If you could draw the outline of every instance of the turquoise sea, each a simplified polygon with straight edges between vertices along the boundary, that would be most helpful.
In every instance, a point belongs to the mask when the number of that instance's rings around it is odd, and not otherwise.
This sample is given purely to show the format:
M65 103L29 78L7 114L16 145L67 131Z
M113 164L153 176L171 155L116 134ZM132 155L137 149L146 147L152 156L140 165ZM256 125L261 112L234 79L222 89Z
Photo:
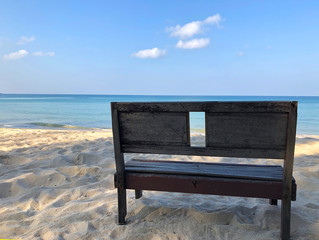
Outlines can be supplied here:
M262 100L269 101L298 101L298 117L297 134L312 134L319 135L319 97L289 96L167 96L137 95L57 95L23 94L0 94L0 127L15 128L81 128L111 128L110 102L115 101L119 102L142 101L258 101ZM203 114L196 113L191 115L191 128L200 129L204 128Z

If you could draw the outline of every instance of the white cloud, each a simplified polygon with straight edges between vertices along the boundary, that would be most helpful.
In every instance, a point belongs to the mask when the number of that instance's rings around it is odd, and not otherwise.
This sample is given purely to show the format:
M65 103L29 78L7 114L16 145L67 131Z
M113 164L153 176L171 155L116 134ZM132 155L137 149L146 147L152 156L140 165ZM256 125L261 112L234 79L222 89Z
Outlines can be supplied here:
M177 44L176 45L177 48L190 49L204 48L205 47L209 45L210 41L208 38L203 38L199 39L194 39L189 41L185 41L179 40Z
M191 37L196 34L200 33L201 29L201 22L199 21L193 21L193 22L185 24L184 26L176 25L178 26L168 28L169 31L171 31L171 36L179 37L182 38L186 38Z
M221 17L219 14L215 14L215 15L209 17L202 21L194 21L186 24L182 26L178 25L174 26L176 27L170 27L166 29L170 32L171 32L170 36L178 37L182 39L188 38L203 32L203 27L206 25L219 25L220 21L221 21Z
M137 52L132 54L133 57L142 58L158 58L166 55L166 50L162 50L156 47L157 48L141 50Z
M3 56L3 59L8 60L17 60L17 59L25 57L29 55L29 52L25 50L19 50L19 51L8 54ZM38 57L45 56L51 56L51 57L55 56L55 52L45 52L39 51L31 54L31 55L36 56L40 56Z
M3 56L3 59L10 60L16 60L20 58L22 58L28 55L29 53L25 50L19 50L19 51L8 54Z
M220 14L216 14L214 15L209 17L204 20L205 23L210 24L214 24L218 25L222 19L221 18Z
M32 55L37 56L55 56L55 52L45 52L40 51L32 53Z
M246 54L243 52L238 52L237 54L238 56L242 56Z
M35 41L35 37L33 36L30 37L22 36L19 41L18 44L21 45L31 42Z

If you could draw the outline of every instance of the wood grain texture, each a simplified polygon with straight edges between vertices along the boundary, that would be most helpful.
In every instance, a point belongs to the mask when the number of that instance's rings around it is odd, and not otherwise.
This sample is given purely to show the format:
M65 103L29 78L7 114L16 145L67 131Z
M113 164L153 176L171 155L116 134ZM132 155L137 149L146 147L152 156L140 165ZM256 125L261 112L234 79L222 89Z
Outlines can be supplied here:
M189 120L189 113L167 113L165 112L160 114L151 112L139 112L125 113L119 113L119 122L121 134L121 144L132 144L155 145L163 145L186 146L190 146L189 139L189 128L188 124Z
M124 187L124 180L125 176L124 173L125 169L124 156L121 150L120 135L118 112L114 104L111 104L112 124L113 137L114 145L114 151L116 167L116 175L114 183L117 185L118 203L118 223L119 225L123 225L127 222L125 222L125 218L127 213L126 194L126 190Z
M111 103L112 124L113 140L115 160L116 168L116 172L121 175L125 174L124 173L125 167L123 152L121 150L121 144L120 140L121 136L119 127L118 110L116 109L116 105Z
M126 173L132 173L130 172L141 173L160 173L180 175L189 175L202 176L217 177L237 179L264 180L282 182L283 170L282 166L276 165L263 165L233 164L211 163L188 162L170 161L132 160L126 163Z
M254 148L256 149L234 148L224 148L202 147L180 146L175 146L169 145L165 146L155 145L127 145L125 144L121 146L124 153L138 153L161 154L186 155L207 156L229 157L246 158L253 158L284 159L285 154L282 150L274 149L260 149Z
M291 183L293 168L294 157L295 141L296 135L297 113L297 102L293 102L291 105L291 109L289 113L286 148L284 165L283 182L283 187L281 213L281 235L282 239L290 239L290 231L291 209L291 202L292 198L291 197L294 187Z
M256 180L252 181L243 179L236 179L214 178L198 176L173 175L163 174L132 173L131 173L126 173L126 182L125 184L127 189L137 189L161 191L206 194L233 196L251 197L271 199L280 199L282 194L282 184L279 182Z
M199 112L263 112L279 112L286 113L290 111L290 106L291 102L285 101L273 101L235 102L225 102L212 101L208 102L115 102L113 103L119 111L124 112Z
M285 151L287 130L288 114L282 113L210 113L206 113L206 146L211 147L220 148L224 147L228 148L269 149L281 150L283 154Z

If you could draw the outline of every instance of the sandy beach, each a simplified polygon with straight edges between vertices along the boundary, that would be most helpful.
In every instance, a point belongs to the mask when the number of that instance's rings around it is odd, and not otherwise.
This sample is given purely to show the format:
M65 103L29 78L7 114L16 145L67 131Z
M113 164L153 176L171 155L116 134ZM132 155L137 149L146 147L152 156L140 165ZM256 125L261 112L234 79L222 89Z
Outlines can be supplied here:
M267 199L261 199L159 192L144 191L142 199L134 200L134 191L128 191L128 205L127 226L116 225L117 209L117 195L113 185L113 175L115 170L112 134L111 130L53 130L0 128L0 238L31 239L133 239L149 240L206 239L226 240L261 239L265 240L280 239L280 200L278 206L270 206ZM298 135L295 154L294 175L297 185L297 201L292 203L292 224L291 235L292 239L319 240L319 136L311 135ZM239 159L177 156L158 156L156 158L189 161L238 162ZM267 161L259 159L255 161L265 164L282 164L280 160L271 160ZM193 134L194 141L200 142L203 137L199 134ZM250 159L240 159L239 163L251 163ZM127 155L128 159L137 155Z

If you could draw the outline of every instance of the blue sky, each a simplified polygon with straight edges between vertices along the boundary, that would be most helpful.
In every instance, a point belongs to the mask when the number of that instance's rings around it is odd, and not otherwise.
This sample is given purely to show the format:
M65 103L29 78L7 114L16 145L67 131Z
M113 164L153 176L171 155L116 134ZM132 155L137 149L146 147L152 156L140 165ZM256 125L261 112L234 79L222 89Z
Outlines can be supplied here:
M130 94L229 95L319 95L319 1L226 1L12 1L1 1L0 16L0 93L59 93L82 94Z

